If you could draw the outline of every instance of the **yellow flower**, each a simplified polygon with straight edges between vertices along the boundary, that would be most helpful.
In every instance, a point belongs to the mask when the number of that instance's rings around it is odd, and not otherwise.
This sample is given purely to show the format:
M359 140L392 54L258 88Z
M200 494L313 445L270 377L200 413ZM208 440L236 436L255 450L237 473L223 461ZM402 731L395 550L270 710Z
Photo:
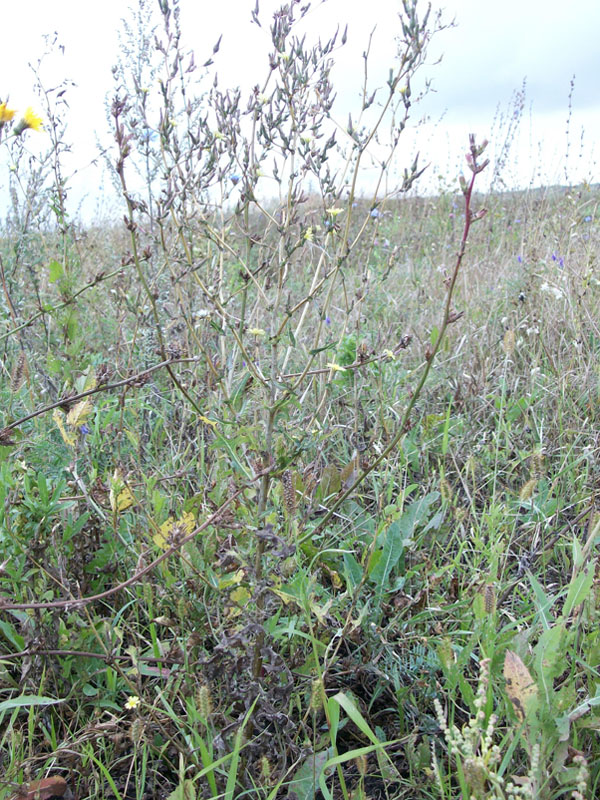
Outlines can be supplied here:
M16 110L8 108L6 103L0 103L0 126L7 122L12 120L16 114Z
M259 337L265 336L265 332L263 329L259 328L250 328L248 331L249 334L252 335Z
M28 107L24 113L22 118L17 125L14 130L15 135L21 135L25 130L30 129L37 131L41 130L43 126L42 118L35 113L31 107Z
M129 696L124 706L126 710L134 710L140 705L141 701L138 696Z
M326 213L333 217L334 217L342 213L343 213L344 209L340 208L332 207L327 209L326 208Z
M345 368L335 363L327 363L326 366L330 369L335 372L345 372L346 370Z

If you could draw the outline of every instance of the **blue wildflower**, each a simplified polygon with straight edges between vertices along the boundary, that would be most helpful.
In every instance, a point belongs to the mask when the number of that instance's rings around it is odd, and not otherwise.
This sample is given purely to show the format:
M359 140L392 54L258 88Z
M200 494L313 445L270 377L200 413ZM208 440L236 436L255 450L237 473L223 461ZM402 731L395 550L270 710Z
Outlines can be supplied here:
M518 263L522 263L523 261L523 259L521 255L518 255L517 257Z
M231 173L230 178L231 182L235 185L240 181L241 177L240 175L236 173Z
M588 223L592 221L592 216L590 215L588 215L584 217L584 222Z
M82 435L86 436L90 434L91 430L87 424L84 424L80 426L79 430Z
M381 212L376 208L373 208L370 213L371 218L376 219L381 216Z
M326 325L330 325L331 324L331 320L329 316L327 316L326 315L325 320Z

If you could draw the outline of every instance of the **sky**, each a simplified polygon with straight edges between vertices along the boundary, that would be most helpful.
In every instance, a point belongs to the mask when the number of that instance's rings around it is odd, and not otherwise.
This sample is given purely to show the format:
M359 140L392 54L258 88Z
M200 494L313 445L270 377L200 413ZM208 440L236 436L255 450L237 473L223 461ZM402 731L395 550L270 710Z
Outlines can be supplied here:
M448 27L434 36L420 80L429 81L430 90L421 105L413 107L412 125L398 154L400 168L408 164L417 150L430 166L422 187L453 183L462 167L469 132L489 139L493 163L503 162L496 175L498 188L600 180L598 160L600 156L600 49L596 44L600 23L600 2L594 0L525 0L432 0L433 11L441 10ZM97 156L97 142L107 143L106 97L111 95L114 83L110 69L118 57L122 20L139 0L53 0L23 0L2 5L3 45L0 51L0 98L22 111L28 105L40 107L34 91L35 78L30 68L44 52L44 35L56 35L63 49L45 59L40 72L47 88L67 79L74 83L65 94L69 107L67 138L73 145L68 167L77 172L72 181L71 199L78 203L85 197L86 213L109 204L109 185L104 186L99 170L88 165ZM333 78L338 92L339 116L344 123L358 96L363 66L362 55L372 34L370 77L372 87L384 85L393 58L400 0L316 0L302 24L309 37L326 37L338 27L348 26L348 44L336 52ZM224 37L215 61L222 85L250 87L263 79L267 65L269 18L279 4L273 0L260 0L261 30L249 22L256 0L221 0L213 5L201 0L180 0L185 47L194 49L197 63L207 60L220 33ZM28 147L39 147L35 132L29 132ZM519 102L523 105L517 121L512 117ZM159 0L146 0L151 6Z

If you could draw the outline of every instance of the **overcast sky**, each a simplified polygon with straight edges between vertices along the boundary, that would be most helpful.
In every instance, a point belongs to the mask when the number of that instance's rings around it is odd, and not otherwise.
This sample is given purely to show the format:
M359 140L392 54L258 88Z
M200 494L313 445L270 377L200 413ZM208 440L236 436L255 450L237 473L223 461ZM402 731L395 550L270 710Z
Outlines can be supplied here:
M533 182L599 181L597 158L600 153L600 48L597 41L600 24L600 0L509 0L432 0L433 9L443 9L445 22L456 24L434 37L424 75L431 80L432 91L414 115L415 122L427 113L430 121L406 139L406 159L417 149L431 165L431 177L437 172L452 180L461 166L462 152L470 130L491 139L498 150L508 138L512 148L503 175L508 184L526 186ZM81 167L94 156L96 138L107 135L104 100L112 85L111 67L117 58L122 17L138 0L53 0L25 0L5 2L2 9L3 43L0 52L0 99L10 98L10 105L22 110L28 105L38 106L28 62L35 62L44 50L43 35L56 32L65 54L49 59L43 73L47 86L69 77L77 85L67 93L71 109L68 135L74 146L74 159ZM213 4L198 0L180 0L186 45L196 51L196 62L203 63L220 33L224 34L221 50L215 58L222 84L250 86L261 81L266 73L269 15L280 4L270 0L260 2L263 31L250 24L250 14L256 0L223 0ZM375 28L372 72L375 85L384 83L391 63L400 0L317 0L304 24L310 35L325 37L338 25L348 24L348 45L338 53L334 78L342 104L350 104L360 84L363 52L370 32ZM518 130L508 128L515 95L526 81L524 113ZM89 188L91 172L83 172L76 192ZM570 82L574 78L568 136ZM32 148L35 134L29 133Z

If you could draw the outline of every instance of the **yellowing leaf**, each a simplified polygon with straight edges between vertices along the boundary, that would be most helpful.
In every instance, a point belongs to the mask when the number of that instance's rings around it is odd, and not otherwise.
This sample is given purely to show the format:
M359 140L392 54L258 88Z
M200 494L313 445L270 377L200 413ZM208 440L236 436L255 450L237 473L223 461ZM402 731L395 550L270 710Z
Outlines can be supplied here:
M291 594L282 590L271 587L270 591L274 594L278 596L284 602L285 606L292 602L293 602L300 606L298 598Z
M533 701L537 698L538 689L528 669L520 657L514 652L507 650L505 656L504 666L503 671L506 682L506 690L518 718L521 722L526 718L528 710L531 706Z
M135 503L134 498L130 490L125 486L117 495L112 487L109 496L111 508L113 511L121 512L132 506Z
M225 589L231 586L239 585L246 577L245 571L242 568L233 573L229 573L225 576L219 578L219 582L218 584L220 590Z
M167 541L171 530L174 524L174 519L170 517L160 526L160 530L154 534L153 539L154 543L159 547L164 550L168 549L169 545Z
M65 428L63 419L65 414L57 408L54 411L52 416L60 432L63 439L68 446L73 447L75 446L76 440L74 436L68 434Z
M113 513L125 510L134 504L135 500L132 493L129 488L125 486L120 470L116 468L111 479L111 486L109 494L110 505Z
M240 586L231 592L229 596L233 605L228 609L227 616L230 617L240 615L243 608L251 598L251 593L246 587Z
M195 515L191 512L184 512L180 518L176 521L171 516L160 526L160 530L154 534L153 539L154 543L163 550L167 550L171 545L170 541L173 530L177 527L182 530L184 536L191 534L195 527Z
M69 411L67 417L67 424L73 427L78 427L86 423L93 409L91 399L87 398L75 404Z

